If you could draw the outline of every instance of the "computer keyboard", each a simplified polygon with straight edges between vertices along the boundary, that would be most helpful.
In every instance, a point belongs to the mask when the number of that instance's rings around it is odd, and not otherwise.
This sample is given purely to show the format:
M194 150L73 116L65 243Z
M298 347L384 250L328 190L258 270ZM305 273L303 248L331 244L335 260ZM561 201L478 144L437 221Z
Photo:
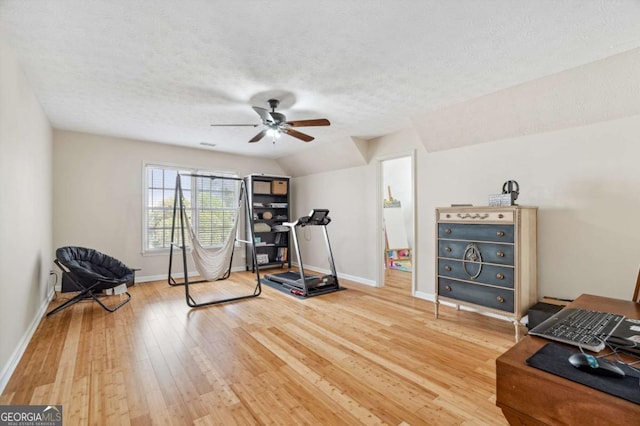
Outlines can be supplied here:
M623 320L624 316L605 312L593 311L577 308L565 308L529 331L529 334L577 346L596 352L603 350L605 346L605 340Z

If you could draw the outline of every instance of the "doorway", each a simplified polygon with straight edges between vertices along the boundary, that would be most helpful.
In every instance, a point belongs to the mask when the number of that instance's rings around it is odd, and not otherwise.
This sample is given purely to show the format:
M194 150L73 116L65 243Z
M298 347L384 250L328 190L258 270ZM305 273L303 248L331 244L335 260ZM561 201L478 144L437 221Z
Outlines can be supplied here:
M415 291L415 217L415 156L412 152L390 157L386 157L378 160L378 228L380 232L378 236L378 285L392 287L400 292L413 295Z

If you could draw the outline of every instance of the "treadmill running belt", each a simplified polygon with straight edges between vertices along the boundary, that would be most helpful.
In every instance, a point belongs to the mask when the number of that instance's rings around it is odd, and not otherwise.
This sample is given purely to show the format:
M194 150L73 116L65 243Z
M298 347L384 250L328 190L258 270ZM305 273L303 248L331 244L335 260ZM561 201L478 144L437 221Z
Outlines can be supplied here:
M265 277L270 280L278 282L287 281L295 281L300 280L300 274L296 272L288 271L283 273L271 274L266 274ZM313 275L305 274L305 279L310 279L316 277ZM282 279L282 281L278 279Z

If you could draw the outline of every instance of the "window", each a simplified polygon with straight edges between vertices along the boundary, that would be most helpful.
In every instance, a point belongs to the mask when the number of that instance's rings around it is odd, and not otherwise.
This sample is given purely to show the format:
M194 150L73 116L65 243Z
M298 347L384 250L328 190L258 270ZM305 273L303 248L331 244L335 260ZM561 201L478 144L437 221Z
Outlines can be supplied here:
M188 168L146 164L145 175L144 230L144 252L152 252L169 248L172 241L173 209L176 202L176 177L181 173L181 186L188 218L202 246L215 247L223 244L234 223L238 206L238 195L239 181L204 177L183 176L187 174L210 175L232 177L237 176L228 172L206 171ZM176 244L182 245L178 226L173 237Z

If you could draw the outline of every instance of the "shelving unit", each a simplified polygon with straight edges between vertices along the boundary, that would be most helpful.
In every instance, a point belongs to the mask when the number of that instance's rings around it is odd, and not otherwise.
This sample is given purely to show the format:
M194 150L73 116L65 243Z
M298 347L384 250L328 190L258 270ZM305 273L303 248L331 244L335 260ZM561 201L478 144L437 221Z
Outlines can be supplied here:
M387 248L385 252L386 254L386 265L387 269L394 269L404 271L411 271L411 248L393 249L389 249Z
M244 177L250 206L250 216L247 221L247 235L249 235L249 227L253 227L256 240L255 248L258 269L291 266L291 256L289 232L282 224L290 220L290 181L289 177L258 174L252 174ZM256 271L253 262L252 247L247 244L246 257L246 270Z

